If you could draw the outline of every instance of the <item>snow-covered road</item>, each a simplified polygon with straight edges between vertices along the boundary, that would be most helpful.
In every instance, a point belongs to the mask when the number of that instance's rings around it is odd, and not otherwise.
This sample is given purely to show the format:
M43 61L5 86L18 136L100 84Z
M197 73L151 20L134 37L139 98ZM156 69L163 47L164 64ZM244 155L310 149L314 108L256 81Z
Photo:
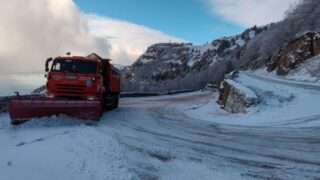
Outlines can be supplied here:
M15 127L10 125L8 114L0 114L0 180L19 179L157 179L284 179L320 179L320 111L313 106L320 105L320 95L316 89L306 89L288 84L284 85L254 76L245 75L238 81L251 87L264 85L269 87L259 89L255 89L264 100L257 107L251 108L247 114L237 115L230 115L220 109L214 102L217 97L217 93L205 92L188 93L177 95L156 97L134 98L122 98L119 109L104 114L102 119L99 123L93 124L65 117L54 117L31 121ZM266 93L271 86L274 94ZM303 109L297 109L303 106L308 106Z

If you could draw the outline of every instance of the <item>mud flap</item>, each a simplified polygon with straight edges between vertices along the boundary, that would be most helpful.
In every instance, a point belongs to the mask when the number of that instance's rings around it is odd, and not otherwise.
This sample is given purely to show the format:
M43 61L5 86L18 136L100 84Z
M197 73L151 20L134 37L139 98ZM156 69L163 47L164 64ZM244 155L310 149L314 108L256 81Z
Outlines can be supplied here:
M41 100L11 100L9 104L9 114L11 119L11 123L14 124L29 120L32 118L37 118L49 116L62 114L73 117L86 120L99 120L101 115L103 111L100 104L100 101L93 101L71 100L52 100L45 99Z

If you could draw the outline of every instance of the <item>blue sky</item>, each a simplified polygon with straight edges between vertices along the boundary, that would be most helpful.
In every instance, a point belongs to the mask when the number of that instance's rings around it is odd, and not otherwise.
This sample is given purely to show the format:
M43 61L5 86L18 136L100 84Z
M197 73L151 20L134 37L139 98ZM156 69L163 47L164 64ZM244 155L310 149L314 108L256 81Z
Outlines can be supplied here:
M124 20L164 32L164 33L190 41L196 44L202 44L223 36L228 36L240 33L245 29L243 26L230 22L220 16L213 13L208 5L207 0L89 0L74 0L80 10L86 14L93 13L102 16Z

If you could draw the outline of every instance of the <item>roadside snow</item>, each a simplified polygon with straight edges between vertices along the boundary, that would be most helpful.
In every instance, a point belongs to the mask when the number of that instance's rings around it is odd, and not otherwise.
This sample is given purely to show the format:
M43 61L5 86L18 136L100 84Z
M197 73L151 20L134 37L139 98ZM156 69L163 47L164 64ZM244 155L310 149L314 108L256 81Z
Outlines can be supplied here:
M121 149L112 136L108 136L95 130L95 126L84 125L83 123L76 120L64 117L54 117L31 121L16 127L9 125L7 114L0 114L0 173L0 180L21 180L25 179L40 180L73 179L77 180L98 179L129 179L132 177L126 168L126 163L123 157Z
M210 121L221 124L227 124L249 126L279 126L302 127L309 127L320 126L320 114L319 110L320 104L320 94L318 90L308 89L304 89L303 84L300 87L287 85L282 84L282 79L277 83L251 76L246 73L241 72L239 76L236 80L238 83L249 88L255 92L261 101L259 105L249 108L247 114L238 114L234 115L226 113L224 110L220 109L216 102L218 98L218 93L213 93L211 98L206 100L202 100L193 104L183 104L179 107L180 111L184 112L189 116L195 119Z
M171 180L175 180L179 179L184 180L210 180L214 179L225 180L231 180L238 179L236 180L246 179L250 179L247 177L243 177L239 176L240 172L236 172L234 169L226 170L227 169L222 170L218 167L210 167L210 168L200 163L179 161L173 161L175 162L170 162L167 169L163 172L164 176L163 175L162 179ZM174 169L171 168L174 167Z
M253 71L256 74L258 74L266 76L271 76L275 78L282 79L284 79L296 81L307 82L316 83L320 84L320 55L316 56L307 60L297 68L293 70L290 71L288 75L284 76L277 76L275 72L277 71L274 71L270 73L267 70L267 68L260 69Z

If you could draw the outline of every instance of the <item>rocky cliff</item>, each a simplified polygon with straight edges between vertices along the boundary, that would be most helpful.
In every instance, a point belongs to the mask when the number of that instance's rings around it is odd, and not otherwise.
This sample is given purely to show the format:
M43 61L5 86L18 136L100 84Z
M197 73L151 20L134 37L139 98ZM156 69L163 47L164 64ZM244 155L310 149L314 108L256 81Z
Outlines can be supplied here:
M271 56L267 63L267 70L270 72L274 70L278 71L277 72L277 75L286 75L288 74L290 70L295 69L308 59L317 55L320 53L320 34L317 32L308 32L304 34L295 38L279 50L279 52Z

